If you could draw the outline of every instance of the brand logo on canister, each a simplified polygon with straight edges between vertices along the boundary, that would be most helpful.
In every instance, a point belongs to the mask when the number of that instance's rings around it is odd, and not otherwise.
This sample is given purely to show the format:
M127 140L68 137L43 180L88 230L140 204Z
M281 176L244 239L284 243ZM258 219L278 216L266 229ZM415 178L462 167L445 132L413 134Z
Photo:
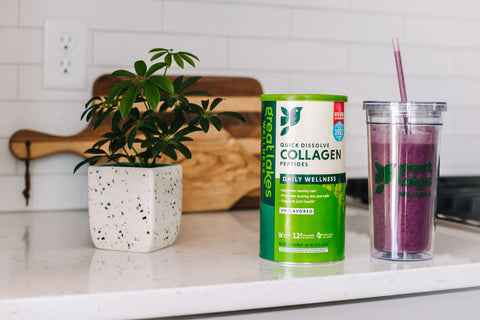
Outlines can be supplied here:
M291 127L295 126L300 120L300 116L302 108L303 107L295 107L290 110L287 109L281 106L281 110L283 114L280 118L281 123L280 123L283 128L281 131L281 136L283 136L287 134L290 128Z

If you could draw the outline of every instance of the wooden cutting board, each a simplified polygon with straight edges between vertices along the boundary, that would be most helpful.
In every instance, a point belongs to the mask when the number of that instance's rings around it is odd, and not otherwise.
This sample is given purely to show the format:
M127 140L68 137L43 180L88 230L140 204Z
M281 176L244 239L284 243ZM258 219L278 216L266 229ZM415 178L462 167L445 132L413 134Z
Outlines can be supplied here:
M192 159L179 158L176 162L182 164L184 174L183 193L183 212L191 212L225 210L235 207L259 207L260 165L261 106L260 97L262 90L261 86L255 79L243 77L219 77L207 76L201 78L191 89L210 92L214 97L220 97L225 99L216 109L216 111L238 111L248 120L245 124L233 118L225 117L221 120L225 128L220 132L211 129L208 134L194 133L194 141L188 143L193 155ZM10 137L10 151L18 159L29 160L64 152L74 153L85 157L83 152L92 146L108 128L108 125L94 129L91 121L84 130L72 136L57 136L30 130L19 130ZM93 95L107 96L112 79L107 75L103 75L96 80L93 87ZM207 97L191 96L188 100L198 104ZM163 162L174 162L163 158Z

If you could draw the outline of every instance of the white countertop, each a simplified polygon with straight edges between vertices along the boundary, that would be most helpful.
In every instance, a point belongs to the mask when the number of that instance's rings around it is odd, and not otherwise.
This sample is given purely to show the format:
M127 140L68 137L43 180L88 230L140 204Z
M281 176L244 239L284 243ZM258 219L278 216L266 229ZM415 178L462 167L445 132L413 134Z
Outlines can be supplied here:
M144 318L219 312L327 302L463 288L480 287L480 234L437 225L434 259L426 262L389 262L369 257L368 215L364 208L347 207L346 259L341 262L311 266L286 266L258 258L259 210L184 214L179 238L172 246L150 254L109 251L95 249L89 239L87 213L83 211L65 212L0 213L0 319L50 319L67 318L90 319Z

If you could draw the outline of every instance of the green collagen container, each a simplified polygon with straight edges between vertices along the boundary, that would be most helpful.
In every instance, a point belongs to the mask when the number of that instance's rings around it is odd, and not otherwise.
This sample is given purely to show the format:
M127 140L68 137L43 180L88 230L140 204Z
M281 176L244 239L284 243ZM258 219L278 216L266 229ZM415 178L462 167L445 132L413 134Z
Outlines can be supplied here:
M344 148L344 107L347 97L340 95L310 94L267 94L261 96L262 105L261 182L261 209L260 256L266 259L284 263L320 263L337 261L344 258L345 230L345 188L346 182Z

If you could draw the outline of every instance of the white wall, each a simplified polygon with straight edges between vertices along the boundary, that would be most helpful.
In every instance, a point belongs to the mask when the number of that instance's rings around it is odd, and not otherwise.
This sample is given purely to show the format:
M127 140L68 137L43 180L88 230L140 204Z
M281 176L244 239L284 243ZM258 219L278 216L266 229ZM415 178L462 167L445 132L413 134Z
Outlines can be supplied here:
M47 90L42 87L43 24L46 17L80 19L87 20L89 27L88 75L90 87L96 77L119 67L130 67L132 61L139 58L145 59L150 48L162 46L195 52L202 60L196 72L207 75L244 75L258 78L266 93L324 93L349 95L346 118L348 176L367 176L366 160L365 118L361 101L381 99L395 100L399 98L391 41L392 36L400 37L409 100L436 100L448 102L442 148L442 171L443 175L466 174L480 174L478 159L480 155L480 107L476 101L480 88L480 2L473 0L227 0L207 1L109 0L0 0L0 149L0 210L63 209L87 207L86 169L74 175L71 170L81 158L71 155L58 155L34 161L32 165L32 195L30 207L26 208L21 193L24 187L24 164L14 159L8 149L8 139L16 130L27 128L62 135L76 134L86 125L79 120L84 103L90 95L91 87L84 90Z

